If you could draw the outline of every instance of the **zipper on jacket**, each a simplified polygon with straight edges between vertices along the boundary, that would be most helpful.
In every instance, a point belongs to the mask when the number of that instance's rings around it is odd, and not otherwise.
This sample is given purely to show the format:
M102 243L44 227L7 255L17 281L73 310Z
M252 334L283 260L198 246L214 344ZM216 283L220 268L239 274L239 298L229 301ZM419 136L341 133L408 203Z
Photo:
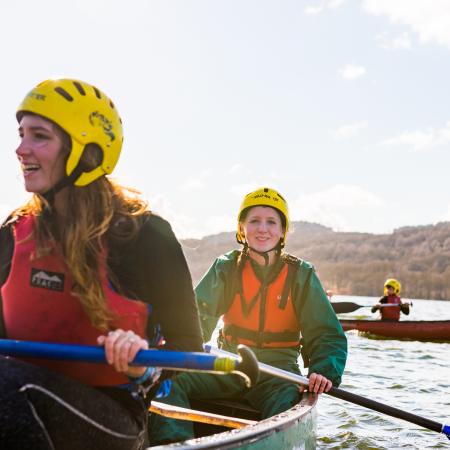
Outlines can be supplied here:
M263 348L262 347L262 342L261 337L263 336L266 314L265 310L267 299L267 290L268 288L266 284L265 279L261 287L260 311L259 318L258 338L257 343L257 347Z

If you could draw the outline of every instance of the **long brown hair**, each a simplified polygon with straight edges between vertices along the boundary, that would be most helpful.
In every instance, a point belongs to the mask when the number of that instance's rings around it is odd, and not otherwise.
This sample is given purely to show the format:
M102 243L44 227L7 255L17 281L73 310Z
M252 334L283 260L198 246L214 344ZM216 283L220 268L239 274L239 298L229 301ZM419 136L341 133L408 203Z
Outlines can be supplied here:
M36 241L36 254L29 256L34 260L55 252L61 254L71 273L74 282L71 293L78 298L85 312L94 326L103 331L110 329L110 323L115 317L107 304L100 277L99 267L107 264L105 246L107 238L124 240L133 238L138 232L142 223L142 216L148 212L147 204L134 189L124 187L109 178L104 176L83 187L67 186L67 200L64 214L56 217L56 213L44 196L34 193L28 202L14 211L13 216L33 215L37 219L33 237ZM82 157L82 163L87 170L98 165L99 152L97 145L87 145ZM65 136L63 141L70 144L70 138L61 128L54 124ZM115 279L115 287L120 290Z

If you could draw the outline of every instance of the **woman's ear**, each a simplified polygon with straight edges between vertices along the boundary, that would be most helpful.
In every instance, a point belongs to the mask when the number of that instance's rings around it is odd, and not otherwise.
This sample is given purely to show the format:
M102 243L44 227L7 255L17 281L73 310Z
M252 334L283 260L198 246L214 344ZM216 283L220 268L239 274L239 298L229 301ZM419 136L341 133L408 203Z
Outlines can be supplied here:
M243 236L241 237L245 239L245 235L244 228L242 224L242 222L240 222L239 225L240 235Z

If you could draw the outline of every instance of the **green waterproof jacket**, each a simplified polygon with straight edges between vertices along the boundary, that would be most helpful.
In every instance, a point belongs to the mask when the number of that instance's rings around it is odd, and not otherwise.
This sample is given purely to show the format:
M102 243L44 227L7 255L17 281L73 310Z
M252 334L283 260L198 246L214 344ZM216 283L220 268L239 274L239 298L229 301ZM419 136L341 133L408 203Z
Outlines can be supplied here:
M314 268L310 263L299 259L293 258L298 267L291 289L294 305L301 333L302 353L305 367L309 367L309 373L319 373L331 380L335 387L340 384L347 357L347 342L345 334L328 299ZM235 293L237 270L237 259L240 253L237 249L218 257L199 283L195 290L199 310L204 342L210 340L220 318L230 306ZM296 367L300 349L256 349L252 348L260 361L280 367ZM260 280L267 275L256 264L252 264L253 269ZM287 263L279 259L273 269L278 265Z

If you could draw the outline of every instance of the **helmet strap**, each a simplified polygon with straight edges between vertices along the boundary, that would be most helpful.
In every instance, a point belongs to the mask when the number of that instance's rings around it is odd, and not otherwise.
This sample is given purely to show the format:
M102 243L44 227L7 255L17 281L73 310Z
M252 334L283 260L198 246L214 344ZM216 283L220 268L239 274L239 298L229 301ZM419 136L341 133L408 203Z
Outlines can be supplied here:
M55 195L64 188L68 186L73 185L75 182L84 171L82 165L78 164L71 174L69 176L65 176L55 184L52 188L42 195L52 208L54 204Z
M274 248L273 246L273 248L263 252L261 252L249 246L247 242L245 242L244 247L244 252L248 249L257 254L263 257L265 262L265 266L266 268L269 264L269 256L270 252L275 251L275 256L279 256L281 253L282 248L281 239L280 240Z

